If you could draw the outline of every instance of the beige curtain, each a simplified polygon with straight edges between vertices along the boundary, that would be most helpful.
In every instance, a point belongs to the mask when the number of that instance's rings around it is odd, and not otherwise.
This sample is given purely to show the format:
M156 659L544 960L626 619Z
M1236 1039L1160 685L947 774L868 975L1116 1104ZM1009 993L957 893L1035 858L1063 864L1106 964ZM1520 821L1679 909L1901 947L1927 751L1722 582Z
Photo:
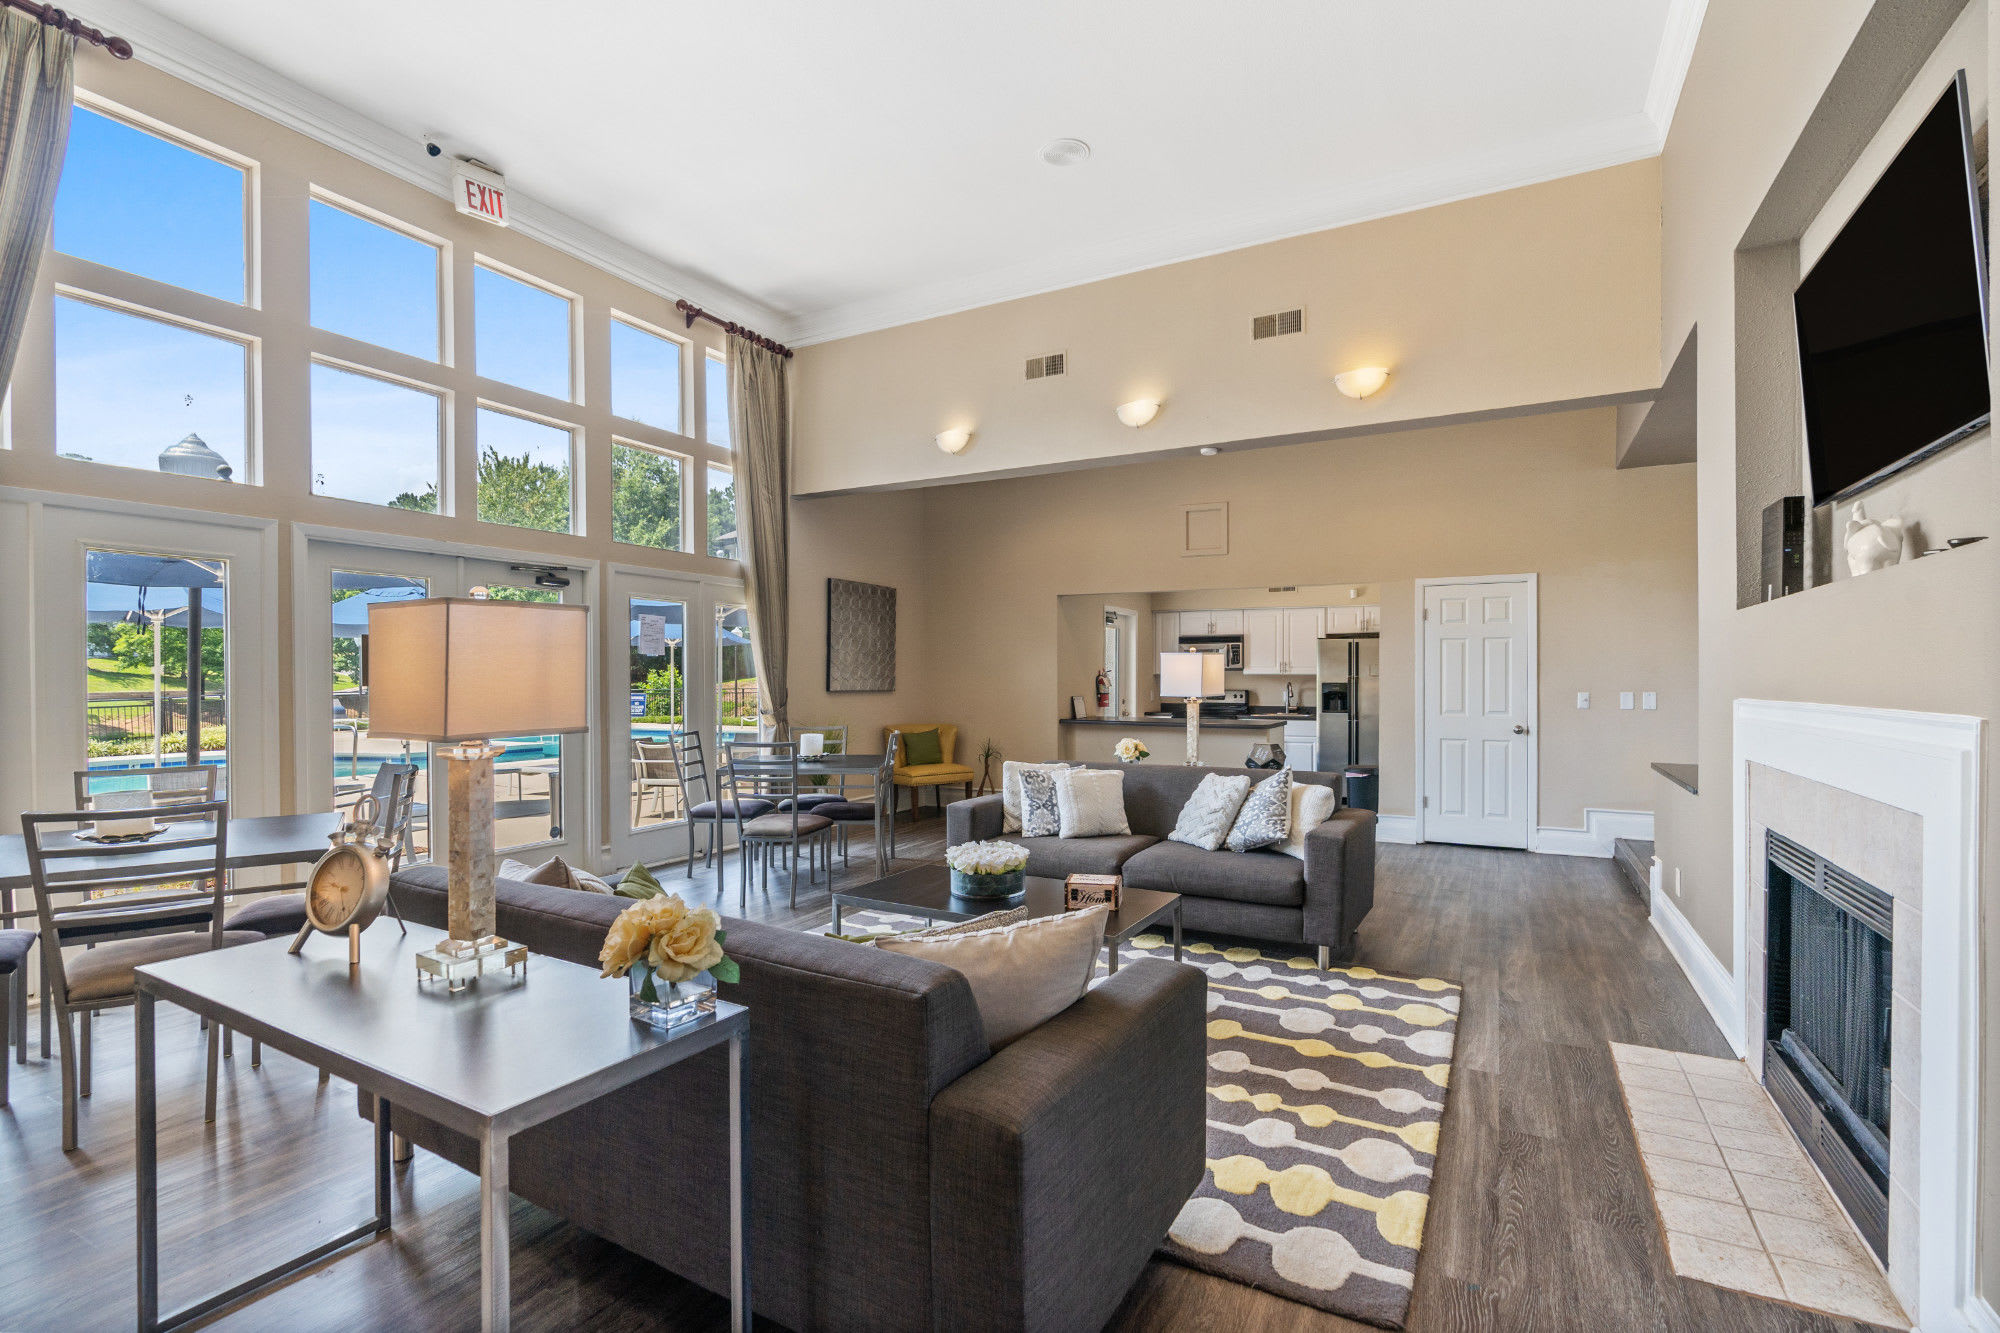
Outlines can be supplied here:
M729 414L737 490L736 500L739 540L746 576L748 609L759 684L760 710L775 740L789 739L788 683L789 609L789 506L790 484L788 359L732 333L728 347Z
M36 273L46 241L70 123L75 38L15 9L0 10L0 389L9 381L33 296Z

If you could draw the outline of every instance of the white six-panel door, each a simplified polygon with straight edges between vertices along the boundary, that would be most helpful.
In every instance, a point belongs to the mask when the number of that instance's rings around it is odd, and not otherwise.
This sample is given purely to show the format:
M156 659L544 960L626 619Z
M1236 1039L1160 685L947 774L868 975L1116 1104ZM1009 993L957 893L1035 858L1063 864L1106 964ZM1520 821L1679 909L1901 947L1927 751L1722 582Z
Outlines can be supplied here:
M1422 827L1424 840L1526 849L1533 819L1533 745L1536 612L1533 580L1519 579L1422 584Z

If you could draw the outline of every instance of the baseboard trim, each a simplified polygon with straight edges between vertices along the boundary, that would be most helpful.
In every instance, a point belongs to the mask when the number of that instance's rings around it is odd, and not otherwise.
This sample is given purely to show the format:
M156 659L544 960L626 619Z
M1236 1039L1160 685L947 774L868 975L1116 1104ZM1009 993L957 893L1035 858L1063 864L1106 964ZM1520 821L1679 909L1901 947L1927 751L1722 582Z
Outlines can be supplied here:
M1532 850L1539 853L1607 858L1613 857L1615 840L1622 838L1650 841L1654 840L1654 817L1653 812L1586 808L1586 824L1584 828L1544 827L1537 829Z
M1733 976L1702 940L1665 891L1655 887L1651 902L1651 923L1679 965L1732 1049L1741 1057L1746 1053L1741 1002Z
M2000 1333L2000 1315L1989 1302L1976 1294L1968 1296L1960 1312L1966 1322L1967 1327L1978 1333Z
M1419 840L1416 816L1411 815L1378 814L1376 839L1378 843L1416 844Z

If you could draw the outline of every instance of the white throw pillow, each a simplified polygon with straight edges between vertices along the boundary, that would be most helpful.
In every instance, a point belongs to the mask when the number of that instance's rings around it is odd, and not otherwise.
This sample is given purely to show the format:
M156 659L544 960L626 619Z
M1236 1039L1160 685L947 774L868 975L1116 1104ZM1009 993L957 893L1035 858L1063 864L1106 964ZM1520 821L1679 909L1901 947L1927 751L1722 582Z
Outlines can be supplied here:
M1289 831L1292 779L1291 770L1281 769L1253 787L1230 828L1225 844L1231 852L1244 852L1285 842Z
M1053 775L1059 816L1059 836L1066 839L1130 834L1123 796L1123 773L1117 770L1072 768Z
M1003 833L1021 832L1021 773L1030 770L1053 772L1065 769L1070 765L1061 762L1031 763L1016 761L1003 761L1002 772Z
M1084 995L1103 941L1109 910L1100 906L989 930L938 938L887 937L877 942L879 949L938 962L965 975L972 988L990 1047L999 1049L1069 1007Z
M1251 783L1249 776L1213 774L1204 776L1181 810L1170 839L1210 851L1220 849L1249 791Z
M1055 837L1059 835L1061 823L1054 774L1040 769L1031 769L1021 774L1021 797L1019 831L1023 837Z
M1289 831L1285 842L1271 849L1301 860L1305 859L1305 840L1310 831L1331 817L1337 806L1337 794L1332 787L1295 781L1291 789Z

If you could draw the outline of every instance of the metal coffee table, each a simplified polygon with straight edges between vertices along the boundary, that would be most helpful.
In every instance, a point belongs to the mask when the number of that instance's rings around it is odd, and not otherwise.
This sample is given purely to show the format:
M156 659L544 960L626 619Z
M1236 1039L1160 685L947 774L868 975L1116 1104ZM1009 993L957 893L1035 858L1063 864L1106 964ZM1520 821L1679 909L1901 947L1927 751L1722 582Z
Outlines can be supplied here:
M601 979L593 969L538 954L519 982L496 972L457 996L419 985L412 955L435 937L427 930L398 934L394 921L379 921L361 935L361 964L350 968L344 941L315 937L294 957L283 938L146 965L136 970L138 1324L142 1331L176 1327L248 1298L307 1264L389 1229L391 1106L407 1108L476 1140L480 1147L481 1325L488 1332L509 1327L509 1144L512 1136L719 1044L729 1045L731 1329L747 1333L750 1323L746 1229L748 1135L745 1102L748 1010L721 1000L713 1016L664 1033L630 1020L627 984ZM169 1001L354 1083L375 1099L374 1161L375 1215L304 1254L173 1314L159 1314L157 1114L154 1047L155 1003Z
M833 892L832 930L839 934L843 909L886 911L923 917L928 922L942 921L961 922L1018 905L1026 905L1032 918L1063 914L1065 889L1063 880L1029 876L1020 895L1002 899L968 899L951 894L949 868L934 864L906 870L862 886L840 889ZM1182 897L1174 893L1126 887L1121 890L1120 905L1107 920L1105 938L1110 972L1119 967L1118 945L1143 929L1171 917L1175 962L1182 961Z

